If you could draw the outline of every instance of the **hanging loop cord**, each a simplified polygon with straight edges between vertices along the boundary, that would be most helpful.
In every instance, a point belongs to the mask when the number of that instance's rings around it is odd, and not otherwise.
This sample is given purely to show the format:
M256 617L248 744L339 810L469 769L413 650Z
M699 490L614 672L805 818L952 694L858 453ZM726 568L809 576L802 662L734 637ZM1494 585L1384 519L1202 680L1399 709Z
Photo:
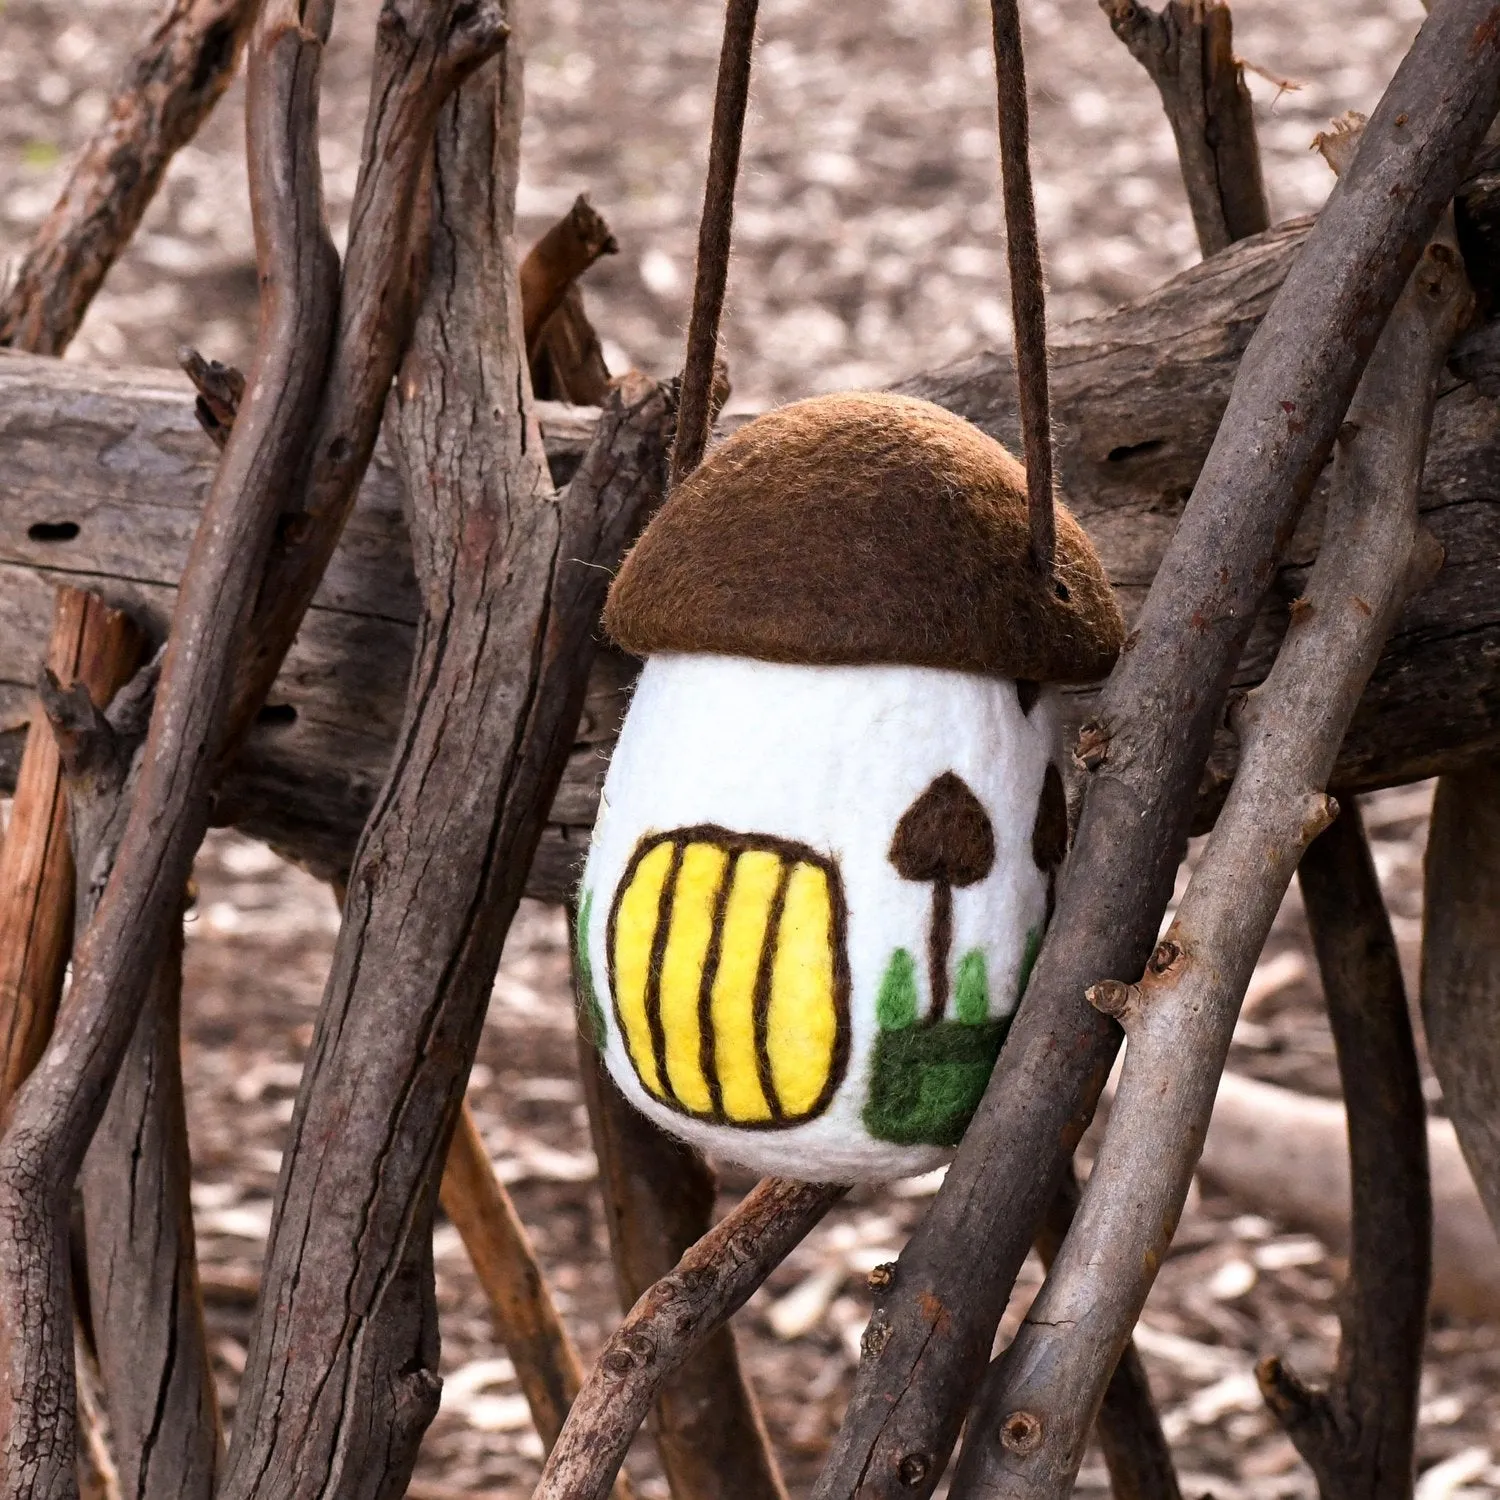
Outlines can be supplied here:
M699 465L706 449L711 426L713 373L728 272L734 199L748 95L758 0L728 0L712 121L709 161L699 236L693 299L671 462L670 484L674 488Z
M1015 359L1028 493L1030 551L1033 564L1044 578L1052 578L1055 543L1055 529L1044 285L1029 161L1029 118L1018 0L992 0L991 12L997 86L1003 196L1013 314Z

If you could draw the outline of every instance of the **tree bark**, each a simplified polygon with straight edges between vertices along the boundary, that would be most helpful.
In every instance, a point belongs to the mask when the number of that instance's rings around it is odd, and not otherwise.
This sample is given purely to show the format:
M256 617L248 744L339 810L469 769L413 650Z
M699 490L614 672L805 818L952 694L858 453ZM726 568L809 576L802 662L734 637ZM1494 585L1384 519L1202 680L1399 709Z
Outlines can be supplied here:
M519 59L510 49L442 111L432 178L430 265L413 339L397 383L396 447L411 497L410 520L423 614L396 760L358 849L317 1031L301 1083L222 1494L226 1497L401 1496L439 1393L430 1243L440 1175L504 940L577 723L604 588L645 507L658 495L666 400L653 385L608 410L579 472L562 498L554 496L529 410L511 223L520 120Z
M1500 765L1492 764L1440 778L1433 808L1427 853L1422 960L1422 1006L1430 1059L1441 1084L1447 1111L1493 1225L1500 1231L1500 1111L1496 1107L1496 1081L1500 1076Z
M1113 28L1156 85L1175 138L1182 177L1199 242L1206 258L1236 241L1264 231L1270 224L1250 97L1241 64L1234 54L1230 6L1217 0L1172 0L1158 14L1132 0L1099 0Z
M51 1034L72 943L74 907L74 858L68 830L65 780L59 748L43 713L33 712L8 829L0 855L0 1079L0 1121L6 1117L17 1089L37 1063ZM57 593L45 665L62 683L79 683L95 703L105 705L136 667L143 645L141 632L128 617L81 590L64 586Z

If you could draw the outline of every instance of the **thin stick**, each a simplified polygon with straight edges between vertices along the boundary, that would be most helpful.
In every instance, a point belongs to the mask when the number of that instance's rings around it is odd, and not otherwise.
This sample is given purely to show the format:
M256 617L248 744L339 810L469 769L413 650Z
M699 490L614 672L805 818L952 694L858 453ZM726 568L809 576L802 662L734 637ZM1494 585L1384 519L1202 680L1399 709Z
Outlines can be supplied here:
M1405 598L1418 535L1417 494L1439 377L1453 337L1473 306L1456 248L1446 236L1431 246L1391 315L1348 411L1331 487L1324 542L1294 621L1268 679L1243 700L1237 717L1243 748L1240 770L1171 925L1137 985L1108 980L1090 987L1089 1002L1123 1026L1129 1043L1109 1123L1071 1231L1019 1334L993 1367L970 1417L970 1434L952 1486L953 1500L1058 1500L1070 1494L1097 1406L1170 1243L1199 1156L1244 989L1300 856L1338 812L1324 789L1349 719Z
M1159 14L1132 0L1098 0L1113 29L1155 83L1176 142L1179 164L1202 254L1206 259L1234 242L1267 229L1270 224L1251 98L1244 81L1244 65L1234 55L1231 10L1216 0L1171 0Z
M0 1119L5 1119L16 1091L38 1061L51 1034L72 941L74 901L74 865L68 830L63 767L57 743L40 711L33 718L17 782L8 835L0 849ZM144 643L141 631L128 616L89 593L64 585L57 590L46 665L61 682L81 685L95 703L103 706L134 670Z
M594 1046L580 1034L579 1061L594 1148L600 1165L600 1191L622 1308L632 1307L711 1227L717 1186L714 1174L698 1152L666 1135L626 1101L604 1071ZM663 1380L652 1408L651 1429L674 1500L717 1500L732 1475L735 1500L785 1500L786 1492L755 1396L740 1361L733 1331L726 1322L704 1340L675 1374Z
M664 1382L742 1305L780 1262L847 1191L847 1187L766 1179L685 1254L676 1268L646 1291L607 1343L576 1400L532 1500L603 1500L630 1443Z
M488 1301L497 1334L511 1358L543 1444L550 1451L583 1378L580 1361L553 1302L525 1230L504 1187L497 1178L472 1114L465 1102L449 1149L441 1187L441 1206L459 1232Z
M128 64L104 114L104 121L74 163L59 201L38 230L11 286L0 301L0 344L44 354L61 354L73 337L108 270L129 241L151 201L174 154L192 138L234 76L259 0L170 0Z
M1140 972L1151 952L1189 828L1191 803L1220 715L1224 692L1286 535L1329 451L1370 348L1500 101L1500 38L1487 29L1486 0L1450 0L1427 20L1365 131L1358 170L1337 186L1245 352L1218 434L1123 655L1074 751L1090 775L1073 855L1060 888L1057 914L983 1100L933 1205L903 1252L891 1301L891 1338L862 1363L845 1420L815 1494L825 1500L863 1490L862 1499L920 1500L935 1487L988 1354L1007 1296L1118 1049L1119 1030L1080 999L1086 987L1111 974ZM904 1458L922 1455L929 1478L912 1487L899 1478Z
M1017 382L1027 482L1031 561L1043 578L1052 576L1055 528L1044 278L1037 230L1029 154L1029 114L1018 0L991 0L992 34L996 70L1003 193L1013 316Z
M1427 1116L1399 957L1357 804L1349 798L1334 825L1309 847L1298 871L1335 1043L1347 1117L1353 1200L1349 1269L1340 1300L1340 1345L1334 1377L1327 1390L1310 1389L1278 1357L1261 1361L1256 1372L1268 1403L1316 1476L1322 1500L1408 1500L1415 1480L1417 1412L1432 1263L1432 1198L1428 1165Z
M735 189L748 96L758 0L727 0L711 132L708 169L700 227L693 298L671 463L671 484L675 487L699 465L706 450L712 416L712 391L719 330L727 279Z
M1426 856L1421 1001L1431 1063L1442 1086L1444 1103L1491 1221L1500 1231L1500 1116L1494 1097L1500 1075L1500 904L1500 762L1440 777L1435 795Z

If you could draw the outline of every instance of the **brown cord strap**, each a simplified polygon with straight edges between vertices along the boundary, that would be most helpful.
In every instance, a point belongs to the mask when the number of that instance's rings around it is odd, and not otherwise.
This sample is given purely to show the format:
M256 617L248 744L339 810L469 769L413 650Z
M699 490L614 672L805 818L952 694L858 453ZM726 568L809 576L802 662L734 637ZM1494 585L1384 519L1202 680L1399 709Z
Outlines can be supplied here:
M1031 557L1044 577L1052 573L1055 535L1044 285L1029 162L1029 118L1018 0L992 0L992 28L996 70L1003 195L1012 301L1017 380L1027 480Z
M711 423L713 370L727 278L734 198L748 94L758 0L728 0L713 115L708 172L699 236L694 291L671 464L671 483L674 488L700 463L706 448Z
M1044 286L1029 163L1029 122L1018 0L992 0L992 26L996 69L1003 194L1012 298L1017 378L1027 482L1031 557L1043 576L1052 575L1055 537ZM727 278L735 187L743 137L758 0L727 0L725 27L719 65L704 202L700 228L693 301L671 466L671 485L675 487L702 462L711 426L713 369Z

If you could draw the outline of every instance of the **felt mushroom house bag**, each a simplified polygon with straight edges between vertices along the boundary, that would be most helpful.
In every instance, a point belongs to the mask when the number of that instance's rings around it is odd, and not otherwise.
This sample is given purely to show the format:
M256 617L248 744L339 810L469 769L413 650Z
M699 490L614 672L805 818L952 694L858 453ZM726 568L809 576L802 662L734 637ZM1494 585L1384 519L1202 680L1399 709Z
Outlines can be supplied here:
M1025 471L1001 445L964 420L913 398L859 393L809 399L756 418L715 450L670 497L627 558L608 596L606 631L645 663L609 770L579 898L579 969L596 1041L609 1073L631 1102L664 1128L704 1149L763 1172L828 1181L883 1179L926 1171L950 1155L982 1094L1041 941L1067 839L1056 685L1103 677L1119 649L1124 627L1102 568L1082 528L1059 506L1053 579L1029 565Z

